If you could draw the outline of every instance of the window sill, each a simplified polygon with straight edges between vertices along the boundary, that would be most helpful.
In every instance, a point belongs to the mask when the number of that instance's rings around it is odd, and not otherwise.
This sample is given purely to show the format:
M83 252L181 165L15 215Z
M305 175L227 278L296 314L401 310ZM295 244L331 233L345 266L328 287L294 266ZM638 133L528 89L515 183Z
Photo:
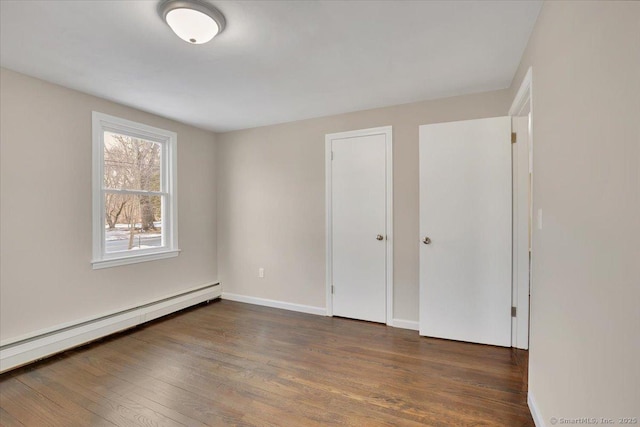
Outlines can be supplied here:
M114 258L99 260L93 260L92 263L93 270L138 263L163 259L175 257L179 255L181 249L176 249L174 250L169 250L144 254L134 255L130 255L118 258Z

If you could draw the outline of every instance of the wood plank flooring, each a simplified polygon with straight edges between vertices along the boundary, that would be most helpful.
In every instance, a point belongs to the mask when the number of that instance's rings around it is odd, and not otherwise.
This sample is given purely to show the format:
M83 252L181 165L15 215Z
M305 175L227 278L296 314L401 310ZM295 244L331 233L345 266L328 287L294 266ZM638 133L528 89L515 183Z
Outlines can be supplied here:
M526 364L526 353L509 349L419 337L417 332L346 319L317 316L227 301L217 301L196 307L0 376L0 425L7 426L317 426L336 425L359 426L534 426L526 402L526 385L523 368Z

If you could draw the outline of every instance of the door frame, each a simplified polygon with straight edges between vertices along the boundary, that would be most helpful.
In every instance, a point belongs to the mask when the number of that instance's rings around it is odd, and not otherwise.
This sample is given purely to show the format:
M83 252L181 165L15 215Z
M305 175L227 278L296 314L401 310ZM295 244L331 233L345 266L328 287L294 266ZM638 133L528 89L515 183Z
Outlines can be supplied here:
M526 173L531 175L531 181L528 190L530 194L530 203L528 212L519 212L514 209L513 214L514 220L525 218L530 223L531 237L531 252L527 282L517 280L519 276L518 271L518 255L515 249L512 261L513 276L512 289L513 302L516 309L517 316L512 319L512 347L523 349L529 349L530 309L530 295L533 290L533 278L532 274L534 258L533 235L535 229L532 218L533 208L533 113L532 67L530 67L525 76L509 110L509 116L514 117L521 117L523 111L528 110L529 121L528 126L529 156L529 167ZM528 235L517 232L514 236L514 248L518 247L517 242L521 239L529 239ZM527 294L526 303L519 296L523 293ZM518 195L514 190L513 200L517 199ZM513 180L517 182L518 177L513 175ZM526 171L518 171L519 174Z
M392 126L379 127L335 133L325 135L325 207L326 235L326 276L325 280L326 290L326 316L333 316L333 296L331 291L333 282L332 249L332 163L332 140L343 139L384 134L386 151L385 155L386 213L386 280L386 324L391 326L393 317L393 156L393 149Z

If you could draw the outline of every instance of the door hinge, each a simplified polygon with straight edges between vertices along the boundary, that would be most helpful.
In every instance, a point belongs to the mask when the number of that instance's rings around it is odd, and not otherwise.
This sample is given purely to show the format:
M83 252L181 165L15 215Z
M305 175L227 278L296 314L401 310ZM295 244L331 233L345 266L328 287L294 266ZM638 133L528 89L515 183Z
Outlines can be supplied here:
M331 160L335 159L334 158L334 153L335 152L331 151Z
M335 286L331 285L331 294L334 294L334 287Z
M511 317L517 317L517 307L513 307L512 305L511 310Z
M512 144L517 142L517 133L513 132L511 134L511 142Z

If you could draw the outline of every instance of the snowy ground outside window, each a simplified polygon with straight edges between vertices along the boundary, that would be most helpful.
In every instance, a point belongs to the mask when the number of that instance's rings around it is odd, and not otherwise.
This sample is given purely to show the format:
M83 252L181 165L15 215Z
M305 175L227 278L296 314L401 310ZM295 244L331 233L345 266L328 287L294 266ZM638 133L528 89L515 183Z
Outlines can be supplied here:
M131 249L129 249L131 233L129 224L116 224L114 229L110 231L106 225L105 236L105 251L108 253L122 251L155 248L162 246L161 222L154 222L154 226L157 230L151 230L147 232L141 232L140 228L140 224L135 224L132 245Z

